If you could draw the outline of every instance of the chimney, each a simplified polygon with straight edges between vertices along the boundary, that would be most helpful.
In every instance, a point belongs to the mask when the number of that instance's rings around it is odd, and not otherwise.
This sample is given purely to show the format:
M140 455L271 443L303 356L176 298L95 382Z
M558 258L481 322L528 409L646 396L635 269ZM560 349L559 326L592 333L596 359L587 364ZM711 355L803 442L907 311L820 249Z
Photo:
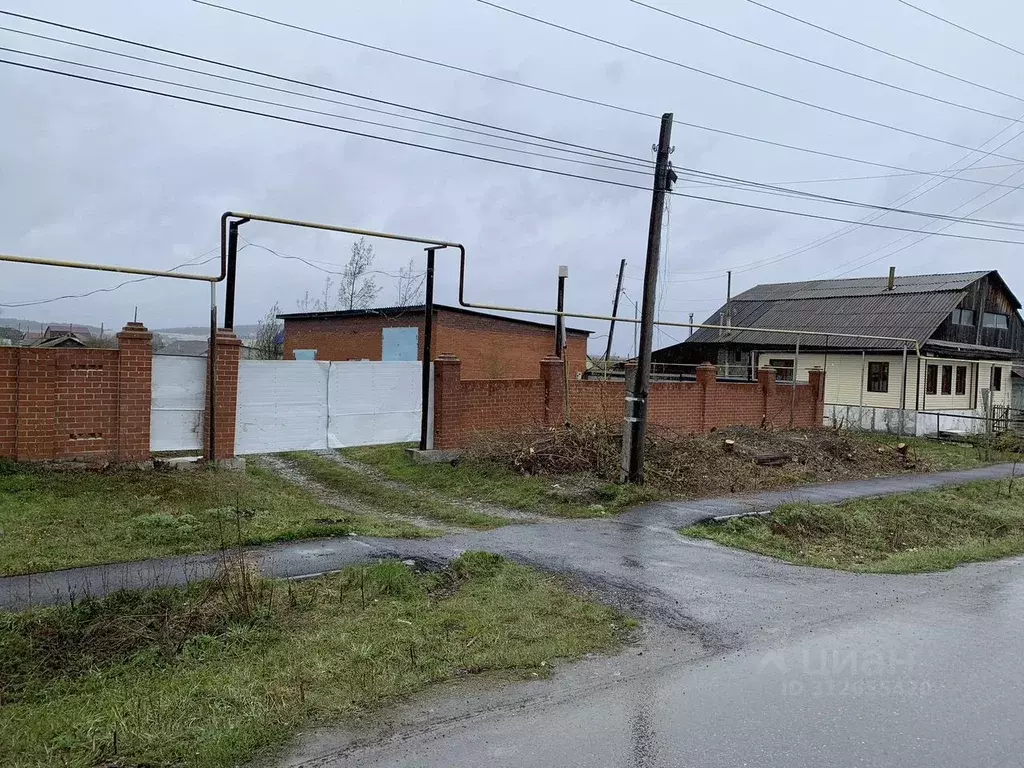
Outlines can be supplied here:
M890 266L889 271L888 283L887 288L888 291L893 291L895 287L896 271L896 266Z

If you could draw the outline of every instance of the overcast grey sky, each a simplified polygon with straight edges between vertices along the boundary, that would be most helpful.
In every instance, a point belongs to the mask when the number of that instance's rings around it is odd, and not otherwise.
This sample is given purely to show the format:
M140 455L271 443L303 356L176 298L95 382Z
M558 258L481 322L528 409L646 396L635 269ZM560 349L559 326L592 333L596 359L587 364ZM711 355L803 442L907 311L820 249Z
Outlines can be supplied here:
M167 269L216 247L218 215L227 208L461 241L470 251L467 294L471 300L551 308L558 264L569 265L568 308L607 314L620 257L628 260L626 294L639 300L650 200L647 192L504 167L2 66L0 96L5 107L0 132L0 252ZM550 29L468 0L346 2L222 2L354 39L647 112L674 112L677 119L887 164L936 171L956 163L1002 164L1010 162L833 116ZM179 0L143 4L125 0L7 0L8 9L393 101L649 159L659 122L373 52ZM725 297L725 269L735 268L734 293L761 282L882 273L893 263L901 274L998 268L1014 290L1024 293L1018 246L932 237L889 258L888 252L917 238L863 226L816 249L754 269L744 265L772 258L841 229L844 225L677 198L672 199L660 317L677 320L706 317ZM620 0L502 0L509 7L804 100L974 147L995 148L1024 126L912 96L751 47ZM872 44L1022 97L1019 75L1024 58L944 26L892 0L833 5L803 0L767 0L768 4ZM716 2L651 0L652 4L859 73L1014 119L1024 116L1024 103L952 81L824 35L740 0ZM673 164L772 183L895 172L768 146L676 125ZM94 296L2 311L9 316L121 325L137 307L149 327L203 324L208 300L205 285L156 279ZM275 301L288 311L306 289L318 290L324 274L251 247L241 257L237 322L252 322ZM0 303L29 301L116 285L117 276L3 264ZM919 0L926 8L1022 48L1024 11L1008 0L983 0L968 6L948 0ZM285 253L342 265L351 239L250 223L244 237ZM223 83L1 32L2 45L217 88ZM514 155L315 116L317 121L423 143L650 186L647 177ZM895 177L803 185L799 189L890 205L930 177ZM906 206L945 213L984 191L962 214L1010 190L949 180ZM859 220L870 212L748 192L692 188L683 180L676 190ZM377 269L393 272L423 251L416 246L377 242ZM439 256L438 300L454 302L458 271L450 253ZM1024 195L1015 191L975 216L1017 221ZM284 96L292 104L432 130L436 128ZM971 172L969 177L1015 185L1024 182L1019 166ZM95 44L81 36L5 17L0 24ZM957 225L948 231L1004 238L1013 232ZM888 214L880 223L923 228L922 219ZM393 280L380 275L382 304L394 300ZM624 327L615 350L628 353L633 334ZM1000 152L1024 158L1024 136ZM242 86L226 86L249 96L283 98ZM601 322L573 322L606 334Z

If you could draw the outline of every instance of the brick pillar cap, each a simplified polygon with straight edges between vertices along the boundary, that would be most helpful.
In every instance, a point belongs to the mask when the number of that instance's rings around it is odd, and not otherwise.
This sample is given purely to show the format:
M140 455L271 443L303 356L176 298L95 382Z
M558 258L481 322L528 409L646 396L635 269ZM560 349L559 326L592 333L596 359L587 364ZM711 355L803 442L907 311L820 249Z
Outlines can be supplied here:
M459 358L453 354L449 353L440 353L435 357L435 362L445 362L449 363L454 362L460 362Z
M220 328L217 330L216 343L220 346L241 346L242 342L234 332L233 330L229 329Z
M541 363L562 363L562 358L554 355L549 354L542 359Z
M697 367L703 369L708 369L712 368L717 369L717 366L713 363L709 362L705 362L698 365Z
M132 321L125 324L122 330L117 333L117 338L129 338L152 339L153 334L147 329L143 323L136 322Z

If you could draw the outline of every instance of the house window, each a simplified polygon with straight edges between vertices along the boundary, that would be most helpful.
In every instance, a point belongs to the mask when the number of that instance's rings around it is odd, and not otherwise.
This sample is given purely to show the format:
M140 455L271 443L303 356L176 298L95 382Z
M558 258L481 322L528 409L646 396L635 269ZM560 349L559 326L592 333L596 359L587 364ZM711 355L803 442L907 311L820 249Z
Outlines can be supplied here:
M952 392L952 372L953 366L949 365L944 365L942 368L941 394L945 395L950 395Z
M868 362L867 392L888 393L889 362Z
M955 391L955 395L966 395L967 371L967 366L957 366L956 370Z
M933 395L937 394L938 366L929 364L927 367L926 376L926 395Z
M969 309L958 309L953 309L952 318L953 324L957 325L974 326L974 311Z
M1007 315L987 312L983 314L983 327L997 329L1008 329L1008 319Z
M775 369L777 381L792 382L794 379L793 360L789 359L769 359L769 366Z
M1001 391L1002 375L1002 368L998 366L993 366L991 370L991 389L994 391Z

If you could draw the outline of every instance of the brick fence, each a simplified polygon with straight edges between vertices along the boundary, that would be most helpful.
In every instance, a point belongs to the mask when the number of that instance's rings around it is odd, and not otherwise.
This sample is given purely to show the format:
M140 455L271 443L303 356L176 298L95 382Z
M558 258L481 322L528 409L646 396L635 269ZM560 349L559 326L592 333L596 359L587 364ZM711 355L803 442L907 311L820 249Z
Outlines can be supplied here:
M151 429L153 336L141 323L131 322L117 336L117 349L83 348L51 349L0 347L0 460L39 461L70 459L127 462L145 461L151 457ZM216 459L234 456L237 385L241 343L233 333L222 330L218 335L217 376L217 432Z
M651 387L648 404L650 423L684 434L704 433L716 428L738 425L777 427L819 427L824 421L824 371L810 370L808 384L777 384L774 369L760 369L757 382L718 381L714 364L698 366L696 382L655 382ZM434 373L434 448L442 450L464 447L476 436L527 427L551 427L565 423L565 382L561 359L553 358L542 360L540 379L475 380L462 378L460 360L447 354L436 358ZM620 425L625 412L625 381L569 380L569 417L572 421L597 420Z

